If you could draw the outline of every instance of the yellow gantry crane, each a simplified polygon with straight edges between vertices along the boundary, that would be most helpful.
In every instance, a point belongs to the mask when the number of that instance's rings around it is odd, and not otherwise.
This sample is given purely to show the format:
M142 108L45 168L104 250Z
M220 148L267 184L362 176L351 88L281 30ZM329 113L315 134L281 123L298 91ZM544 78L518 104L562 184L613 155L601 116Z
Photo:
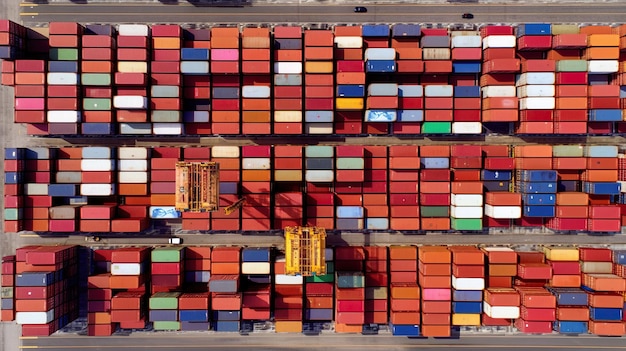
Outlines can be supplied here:
M285 273L289 275L300 275L305 276L322 275L326 274L325 251L326 241L326 233L324 228L314 227L286 227L284 231L285 237L285 250L286 258Z

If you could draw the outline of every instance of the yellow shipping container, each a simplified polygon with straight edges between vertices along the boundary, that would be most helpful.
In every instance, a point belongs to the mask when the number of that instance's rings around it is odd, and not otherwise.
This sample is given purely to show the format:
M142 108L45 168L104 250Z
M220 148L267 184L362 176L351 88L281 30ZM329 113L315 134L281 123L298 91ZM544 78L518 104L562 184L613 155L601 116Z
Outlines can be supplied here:
M148 66L147 62L131 61L119 61L117 67L118 72L129 73L147 73L148 71Z
M618 34L591 34L588 38L588 46L619 46L620 42L620 38Z
M180 49L181 47L181 40L180 38L170 37L153 37L152 40L152 45L153 49Z
M586 49L585 53L585 57L589 60L615 60L619 59L620 53L620 48L616 46L614 47L591 47Z
M552 26L552 35L565 34L578 34L580 33L580 29L578 25L555 24L554 24Z
M339 110L362 110L364 107L364 99L362 98L336 98L336 109Z
M300 111L275 111L274 114L274 122L301 122L302 120L302 112Z
M333 73L333 69L334 69L332 61L318 61L320 62L312 61L307 61L305 64L305 72L308 73Z
M453 314L452 317L452 325L457 326L479 326L481 325L481 321L480 314Z
M278 333L301 333L302 331L302 322L300 321L276 321L275 324L275 331Z
M302 175L302 170L276 170L275 169L274 174L275 181L302 181L303 176Z
M548 260L555 261L579 261L579 252L577 248L559 247L544 247L543 250L545 255Z

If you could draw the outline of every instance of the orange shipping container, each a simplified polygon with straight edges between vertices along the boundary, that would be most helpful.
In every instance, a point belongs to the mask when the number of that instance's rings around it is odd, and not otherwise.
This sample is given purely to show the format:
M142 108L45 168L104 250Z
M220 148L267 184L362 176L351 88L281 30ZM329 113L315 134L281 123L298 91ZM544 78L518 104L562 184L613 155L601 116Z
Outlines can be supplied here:
M517 273L517 265L515 264L489 264L488 268L488 272L489 276L498 277L508 277L515 276Z
M589 35L596 34L613 34L613 27L606 25L589 25L581 27L580 28L580 33Z
M609 34L613 32L612 31L609 33L589 33L588 40L588 47L619 47L619 34Z
M618 170L584 170L582 174L582 181L599 182L618 182Z
M422 218L420 221L420 226L422 230L429 230L433 231L442 230L450 230L450 222L449 218Z
M422 49L417 47L396 47L396 51L397 55L400 60L422 60Z
M413 246L391 246L389 249L389 258L392 260L417 260L417 247Z
M557 85L556 96L559 97L586 97L588 94L588 90L589 86L585 85Z
M212 37L211 44L211 48L214 49L235 49L239 48L239 42L238 37L228 37L224 36L226 37Z
M270 59L270 49L243 49L242 52L242 60L261 61L269 61Z
M552 162L553 168L557 170L578 170L585 169L587 164L586 158L580 157L581 158L575 157L564 157L560 158L554 158Z
M275 50L274 53L274 57L275 61L290 62L301 62L303 57L302 50Z
M552 158L552 145L518 145L514 147L514 153L515 157L540 158ZM551 169L550 167L546 169Z
M419 260L425 263L452 263L451 252L444 246L422 246L418 248L418 254Z
M334 54L336 60L362 60L363 58L363 50L354 48L355 49L335 49Z
M450 325L422 325L421 328L421 332L422 336L427 337L449 337L451 334L451 329Z
M243 98L242 101L242 108L243 110L252 111L269 111L270 109L271 99L261 99Z
M598 322L591 320L589 322L589 332L592 334L604 336L624 336L626 333L626 323L620 322Z
M306 85L309 86L333 86L334 84L334 75L332 74L306 74L305 77ZM339 75L344 74L346 73L342 73Z
M618 158L604 158L595 157L591 158L587 158L587 169L609 170L613 170L618 169ZM583 169L582 167L579 169Z
M500 109L496 110L486 110L482 111L482 122L514 122L519 120L518 109Z
M415 312L407 311L392 311L390 314L392 324L405 324L413 325L420 324L420 313L416 311Z
M521 205L521 194L517 193L497 192L487 192L485 195L485 203L487 204L501 206L517 206Z
M585 307L558 307L556 311L557 320L562 321L584 321L589 320L589 308Z
M589 196L587 193L577 192L559 192L556 196L556 205L580 206L584 206L588 205Z
M436 60L434 61L425 61L424 64L424 71L428 73L451 73L452 71L452 61L448 60Z
M323 30L305 30L304 35L304 42L305 46L325 46L334 47L334 36L331 31Z
M235 27L214 27L212 28L211 29L211 35L212 39L218 37L238 38L239 36L239 28Z
M335 26L334 29L334 33L336 37L341 36L361 36L362 34L362 26Z
M305 60L333 60L334 50L332 46L330 47L305 47L304 54Z

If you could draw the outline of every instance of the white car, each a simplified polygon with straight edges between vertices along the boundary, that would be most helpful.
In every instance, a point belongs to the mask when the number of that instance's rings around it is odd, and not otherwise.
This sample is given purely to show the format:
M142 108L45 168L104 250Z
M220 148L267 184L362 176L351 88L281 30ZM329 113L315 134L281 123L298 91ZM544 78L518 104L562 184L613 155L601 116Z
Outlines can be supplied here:
M168 241L169 244L177 245L182 244L182 239L177 237L172 237L174 238L169 238Z

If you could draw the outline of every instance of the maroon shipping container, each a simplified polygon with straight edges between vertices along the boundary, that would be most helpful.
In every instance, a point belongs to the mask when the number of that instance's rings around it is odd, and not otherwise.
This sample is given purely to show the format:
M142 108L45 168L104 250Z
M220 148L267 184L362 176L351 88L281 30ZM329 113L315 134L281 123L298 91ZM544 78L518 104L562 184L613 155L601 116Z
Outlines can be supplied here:
M92 60L111 61L113 58L113 50L110 48L82 48L82 60ZM133 50L131 49L119 49L122 50ZM118 52L118 58L119 56L119 51Z
M85 48L91 47L98 48L112 48L115 44L113 37L104 35L83 35L82 38L82 47Z
M83 33L83 27L79 24L75 22L49 22L49 33L52 35L78 35Z
M572 262L558 261L549 261L553 271L553 274L558 275L569 275L580 274L581 270L580 269L580 265L577 260Z
M16 85L14 88L14 94L16 98L21 97L37 97L41 98L46 96L46 90L45 85L41 84L42 85Z
M46 72L46 62L43 60L32 60L20 59L15 61L15 65L14 68L15 72Z
M152 25L150 29L153 37L181 37L182 33L182 28L178 25L171 25L159 24L157 25Z
M306 287L306 295L309 296L332 296L333 294L334 287L332 283L307 283L305 287Z
M117 39L117 46L120 48L124 47L127 48L147 48L148 46L148 37L136 36L118 36Z
M612 250L607 248L579 248L580 261L597 262L612 262Z
M521 51L528 50L544 50L542 51L549 50L552 46L552 35L534 35L532 36L522 36L517 39L517 49Z
M65 86L63 85L47 85L47 97L78 97L79 90L78 86L72 85Z
M489 25L484 27L480 29L480 31L483 38L487 36L494 35L513 35L514 33L514 27L512 26L493 25Z
M359 60L350 61L340 60L342 61L337 61L337 72L363 72L365 71L365 67L364 62Z
M588 85L588 76L586 72L556 72L556 84L579 85Z
M117 48L117 59L120 61L148 61L148 50L144 48Z
M136 85L143 86L147 85L148 79L147 74L142 73L115 72L115 85Z

